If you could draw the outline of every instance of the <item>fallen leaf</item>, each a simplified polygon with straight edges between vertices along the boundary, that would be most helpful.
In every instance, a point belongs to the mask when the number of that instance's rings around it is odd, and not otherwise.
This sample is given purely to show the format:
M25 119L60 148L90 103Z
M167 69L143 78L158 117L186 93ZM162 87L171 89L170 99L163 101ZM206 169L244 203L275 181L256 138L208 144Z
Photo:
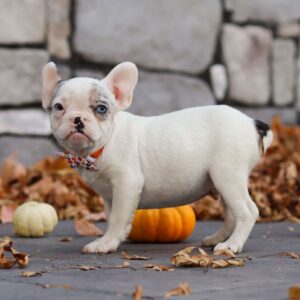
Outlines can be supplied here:
M285 256L287 256L291 258L298 259L300 258L300 253L298 254L299 253L289 252L281 252L280 255Z
M94 224L84 219L76 219L75 222L75 228L78 234L82 235L83 236L99 236L103 235L103 231Z
M73 240L73 238L69 236L64 237L59 238L59 240L57 241L64 242L69 242Z
M104 211L96 213L88 213L84 215L84 218L89 221L96 221L94 222L106 221L107 219Z
M216 256L226 256L231 258L235 258L236 256L231 249L227 248L227 249L218 250L214 251L213 255L214 254Z
M7 200L9 201L5 204L0 205L0 221L5 224L6 223L12 223L13 219L13 217L14 213L17 208L17 204L12 202L12 201Z
M85 271L95 270L99 269L99 267L93 266L83 265L82 267L81 265L79 269Z
M132 260L148 260L152 258L143 256L135 255L130 255L126 252L125 251L121 252L121 255L123 259Z
M16 182L20 181L20 182L24 180L26 176L27 172L27 171L24 165L17 161L14 154L5 159L3 163L2 170L2 176L1 174L2 179L2 183L5 188L9 188L10 185Z
M8 237L3 237L5 238L0 239L0 268L8 269L13 267L14 265L18 264L20 268L23 268L27 266L29 262L29 258L28 254L19 252L16 249L12 248L12 239ZM12 254L13 258L8 258L5 256L5 252L8 252Z
M203 249L194 247L188 247L178 252L172 256L171 261L173 265L180 266L204 267L205 268L223 268L231 266L244 266L244 259L220 259L216 257L207 254ZM231 251L220 251L218 255L223 255L233 257ZM192 255L193 250L198 250L198 254Z
M289 288L288 293L288 300L300 300L300 285L298 284L296 285L294 285Z
M163 265L147 264L146 264L143 266L147 269L158 271L175 271L175 269L169 266Z
M189 295L191 294L191 289L188 283L186 282L181 282L177 287L168 291L164 294L164 297L167 298L174 296Z
M132 298L135 300L141 300L142 298L144 290L143 287L144 286L138 285L134 287L136 288L135 289L133 293L132 294Z
M23 271L22 273L21 271L21 276L24 277L32 277L41 276L42 274L41 272L33 271Z
M128 261L124 261L121 265L117 265L113 267L115 268L126 268L130 266L130 263Z

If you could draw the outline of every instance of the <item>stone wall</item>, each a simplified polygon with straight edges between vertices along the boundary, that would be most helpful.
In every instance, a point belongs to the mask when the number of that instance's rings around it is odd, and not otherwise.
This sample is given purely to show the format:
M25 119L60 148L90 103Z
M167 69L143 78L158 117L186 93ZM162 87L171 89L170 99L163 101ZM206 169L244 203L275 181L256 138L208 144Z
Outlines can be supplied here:
M51 59L56 62L64 80L74 76L90 76L101 79L116 63L127 60L135 62L141 71L131 111L143 115L155 115L191 106L224 103L238 108L251 116L269 122L273 115L278 114L286 123L297 123L300 109L300 62L299 49L300 27L300 0L294 0L161 0L157 6L153 0L13 0L0 0L0 164L6 155L16 150L19 157L28 164L48 154L54 154L57 148L51 136L47 115L40 109L41 82L40 73L44 64Z

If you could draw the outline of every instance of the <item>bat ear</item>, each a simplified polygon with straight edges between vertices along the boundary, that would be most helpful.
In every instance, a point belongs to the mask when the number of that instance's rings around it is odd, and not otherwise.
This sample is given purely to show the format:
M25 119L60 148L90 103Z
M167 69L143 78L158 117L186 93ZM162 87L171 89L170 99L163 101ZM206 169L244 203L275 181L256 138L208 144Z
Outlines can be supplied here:
M52 62L49 62L49 63L45 65L42 71L42 105L45 110L49 108L52 98L53 93L57 84L61 79L59 75L58 74L56 65Z
M111 91L114 95L118 106L121 110L125 110L131 105L133 94L134 89L137 83L138 77L138 70L135 64L128 62L123 62L115 67L103 80L107 86Z

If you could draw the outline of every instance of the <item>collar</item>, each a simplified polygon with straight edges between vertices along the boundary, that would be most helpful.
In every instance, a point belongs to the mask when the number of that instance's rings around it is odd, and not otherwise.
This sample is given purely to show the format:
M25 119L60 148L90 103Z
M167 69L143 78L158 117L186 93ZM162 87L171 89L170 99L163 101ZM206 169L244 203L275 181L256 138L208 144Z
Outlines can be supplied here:
M71 168L76 168L80 167L91 171L95 171L98 170L94 163L96 160L96 159L100 157L104 149L104 146L102 147L96 151L85 157L72 155L72 154L67 151L63 152L65 153L59 152L58 154L61 156L66 158Z

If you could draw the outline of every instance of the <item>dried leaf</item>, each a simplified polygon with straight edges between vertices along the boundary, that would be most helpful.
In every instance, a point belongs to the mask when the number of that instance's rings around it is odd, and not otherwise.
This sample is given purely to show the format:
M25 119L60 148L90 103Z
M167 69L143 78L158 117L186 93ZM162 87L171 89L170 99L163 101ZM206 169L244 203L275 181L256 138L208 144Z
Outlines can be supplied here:
M76 219L75 222L75 228L78 234L82 235L83 236L99 236L103 235L103 231L94 224L84 219Z
M164 297L167 298L174 296L189 295L191 294L191 289L188 283L186 282L181 282L178 287L175 288L170 290L164 294Z
M143 287L144 286L138 285L134 287L136 288L135 289L133 293L132 294L132 298L135 300L141 300L142 298L144 290Z
M291 258L298 259L300 258L300 253L298 254L299 253L289 252L284 252L280 253L280 255L285 256L287 256Z
M21 271L21 276L24 277L32 277L41 276L42 274L41 272L33 271L23 271L22 273Z
M231 249L227 248L227 249L218 250L214 251L213 255L214 254L216 256L226 256L231 258L235 258L236 256Z
M16 249L12 248L12 239L8 237L3 237L5 238L0 239L0 268L8 269L13 267L13 266L17 264L19 265L19 267L23 268L27 266L29 261L29 257L28 254L19 252ZM5 251L11 253L13 257L14 258L7 258L5 255Z
M84 215L84 218L89 221L99 222L102 221L106 221L107 219L104 211L96 213L88 213Z
M163 265L147 264L146 264L143 266L147 269L153 270L156 271L175 271L175 269L169 266Z
M2 168L2 176L1 174L2 179L2 183L5 188L7 188L12 184L16 182L22 181L26 177L27 171L24 165L19 162L15 160L15 155L11 155L4 160Z
M112 268L127 268L131 265L130 264L128 261L124 261L121 265L117 265Z
M59 240L57 241L64 242L70 242L74 239L72 237L68 236L64 237L59 238Z
M12 223L13 219L13 216L15 211L17 207L17 204L13 203L13 202L8 200L6 204L0 204L0 221L3 223Z
M84 265L82 267L81 265L79 269L85 271L96 270L100 268L95 266L90 266Z
M123 259L132 260L148 260L152 258L143 256L135 255L130 255L126 252L125 251L121 252L121 255Z
M192 251L196 250L196 247L189 247L180 251L172 256L171 261L173 265L180 266L202 267L207 268L211 267L212 268L223 268L231 266L244 266L244 260L240 259L219 259L209 255L201 248L197 248L200 254L192 255ZM232 257L233 253L229 250L230 251L218 251L219 255L223 255L227 256Z

